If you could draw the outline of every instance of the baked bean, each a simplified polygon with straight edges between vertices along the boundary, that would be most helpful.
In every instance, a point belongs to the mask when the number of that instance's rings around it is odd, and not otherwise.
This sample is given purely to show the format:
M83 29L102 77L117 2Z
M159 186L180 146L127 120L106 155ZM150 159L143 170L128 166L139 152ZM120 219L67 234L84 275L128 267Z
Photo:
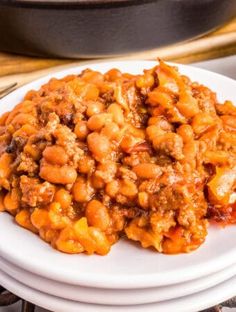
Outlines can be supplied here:
M128 153L137 145L143 142L143 139L137 138L131 135L125 135L122 140L120 146L122 150Z
M29 210L23 209L16 214L15 219L18 224L23 227L35 233L39 232L38 231L33 225L30 218L31 216L31 214Z
M86 181L83 177L78 177L75 183L74 183L72 191L75 201L80 202L87 202L91 199L94 194L94 190L92 186L91 185L90 181Z
M145 73L145 74L138 77L136 81L136 86L141 89L142 88L149 88L153 86L155 81L154 82L154 78L153 75L149 74L150 73Z
M96 200L91 200L87 205L85 213L89 225L99 228L104 231L108 228L110 223L110 218L107 209L100 201Z
M70 184L75 182L77 175L77 173L75 169L71 166L66 165L62 166L58 166L50 164L45 162L41 162L39 176L43 179L49 182L57 184Z
M72 197L70 193L66 190L63 188L59 188L61 189L57 190L54 196L54 201L58 202L60 205L62 209L66 209L71 206L72 201Z
M36 118L29 114L19 113L21 114L16 115L12 121L11 120L11 124L16 125L21 125L28 124L35 125L36 123Z
M226 115L222 116L221 115L221 119L223 122L223 126L226 131L229 131L236 132L236 116Z
M206 131L210 127L215 124L215 121L212 116L206 113L203 112L198 114L193 118L192 123L191 125L193 130L196 134L200 134Z
M156 178L162 174L162 170L161 167L155 164L149 163L142 163L140 164L139 164L132 169L136 174L139 177L145 179L152 179Z
M51 243L52 247L55 248L56 248L55 242L57 239L59 235L59 231L57 230L56 230L49 228L41 227L38 232L39 232L40 237L45 241L49 243Z
M194 139L194 135L192 127L189 125L182 125L177 129L177 133L182 137L184 143L186 143Z
M110 81L115 81L120 78L122 77L122 72L121 74L120 70L116 69L112 69L110 70L105 74L105 78Z
M14 188L9 192L7 193L4 199L4 201L3 203L6 210L12 212L16 211L20 206L20 195L18 190Z
M114 180L106 184L105 190L108 195L113 198L118 194L119 189L120 185L118 180Z
M12 170L11 168L11 164L13 161L13 155L7 153L3 153L0 158L0 179L7 178L10 174Z
M93 187L96 189L100 189L104 188L105 184L104 180L102 179L103 178L96 175L94 173L91 178L91 182Z
M137 138L145 139L145 131L142 129L137 128L131 125L130 124L127 128L127 132L131 134L133 136Z
M112 118L111 114L105 113L99 113L101 114L97 114L90 117L87 124L88 128L93 131L98 130L100 130L106 123L111 122Z
M38 230L43 227L50 227L51 222L50 222L48 210L44 209L35 208L31 215L31 217L30 219L34 227L38 229Z
M91 174L95 169L95 163L94 159L90 156L86 156L86 155L82 157L81 157L78 163L78 169L80 173L87 174Z
M86 84L83 88L81 93L80 96L83 97L84 100L91 100L96 101L98 99L99 95L99 90L96 85L92 84Z
M148 209L149 205L149 196L147 192L139 192L138 195L138 201L140 206L145 209Z
M107 109L108 113L112 114L113 121L119 125L120 126L122 126L124 123L124 118L123 111L120 105L115 103L114 103L110 105L109 105Z
M173 104L173 99L170 94L166 93L161 90L157 89L155 89L155 90L149 93L148 96L148 103L153 106L161 105L163 107L167 109L171 108Z
M87 121L78 121L74 129L74 133L76 134L77 138L81 140L85 140L87 137L89 133L89 130L87 126Z
M24 151L25 153L30 155L34 160L39 160L41 156L42 153L41 152L35 144L26 144L24 147Z
M37 129L33 126L29 124L26 124L24 125L19 129L13 133L13 137L28 137L32 135L37 133Z
M127 180L122 180L120 186L119 192L123 195L127 197L132 197L136 196L138 192L137 187L135 183L131 181L126 179Z
M196 99L188 92L187 91L181 94L180 95L179 102L176 103L176 106L180 113L187 118L191 118L198 114L200 110L199 109L198 103Z
M48 216L50 221L50 225L52 229L56 230L60 230L65 228L65 227L71 223L69 218L62 213L62 208L59 202L54 202L49 205L49 209Z
M151 125L146 128L146 133L149 140L152 141L158 136L164 133L164 131L159 128L159 127L155 125Z
M98 229L94 227L89 227L88 232L89 230L89 233L92 238L96 243L96 253L98 253L100 255L106 255L110 250L110 245L104 233Z
M51 163L52 164L62 166L60 165L64 165L68 162L69 158L65 151L66 150L62 147L57 145L52 145L54 146L47 146L43 152L43 156L46 160L46 161Z
M114 139L118 138L120 129L119 128L117 124L113 122L108 122L110 123L105 124L101 131L101 134L105 136L109 139L112 140L116 140Z
M84 251L84 249L80 242L78 241L76 233L73 227L72 226L68 226L62 230L59 235L55 243L57 249L63 252L71 254L75 254L80 253Z
M104 111L104 104L100 102L89 102L87 106L86 115L89 117L94 116L92 115L98 114Z
M87 223L87 219L84 217L83 217L77 221L74 225L74 228L76 235L77 238L80 243L86 251L88 254L92 254L96 251L97 245L96 247L96 243L91 236L89 232L89 228Z
M95 159L99 161L103 159L103 158L107 158L110 155L111 151L111 147L108 138L103 135L102 135L95 132L90 134L89 133L87 140L89 150L91 151L95 158Z
M81 77L84 81L100 85L101 81L102 83L104 79L104 77L100 72L89 69L87 69L82 73Z

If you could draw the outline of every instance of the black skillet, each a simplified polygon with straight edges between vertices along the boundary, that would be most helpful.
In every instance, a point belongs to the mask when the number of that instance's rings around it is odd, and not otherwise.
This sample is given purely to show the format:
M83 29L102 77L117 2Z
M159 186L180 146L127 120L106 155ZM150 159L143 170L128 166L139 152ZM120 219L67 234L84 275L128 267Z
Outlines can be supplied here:
M78 58L83 57L102 57L146 50L182 41L198 36L215 28L236 15L236 0L66 0L0 0L0 50L32 55Z

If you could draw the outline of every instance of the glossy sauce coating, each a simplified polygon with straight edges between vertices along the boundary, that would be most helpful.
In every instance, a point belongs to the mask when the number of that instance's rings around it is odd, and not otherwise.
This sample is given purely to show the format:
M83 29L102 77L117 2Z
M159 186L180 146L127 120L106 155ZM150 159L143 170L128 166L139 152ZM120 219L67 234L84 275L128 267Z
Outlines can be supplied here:
M234 193L236 186L236 109L231 102L219 103L214 92L180 74L177 69L160 61L159 65L139 75L132 75L113 69L104 74L88 69L78 75L71 75L61 79L52 79L37 91L29 91L22 102L11 111L0 118L0 211L7 211L13 215L18 224L35 233L58 250L68 253L108 254L112 244L118 241L121 235L126 235L130 240L139 241L143 248L151 247L160 252L171 254L189 252L199 247L206 239L208 222L213 220L224 225L235 223L236 213Z

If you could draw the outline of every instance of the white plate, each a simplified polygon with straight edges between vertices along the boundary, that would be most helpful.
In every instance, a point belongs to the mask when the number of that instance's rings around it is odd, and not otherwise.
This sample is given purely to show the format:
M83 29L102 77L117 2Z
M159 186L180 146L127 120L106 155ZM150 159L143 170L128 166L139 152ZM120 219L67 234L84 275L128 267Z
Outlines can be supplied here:
M126 290L118 289L109 289L84 287L62 283L47 279L35 274L25 271L1 258L0 259L0 264L1 270L13 278L27 286L36 290L44 292L48 294L69 300L95 304L112 305L131 305L151 303L178 298L202 291L221 283L236 275L236 265L231 266L219 272L197 279L191 281L173 285L161 287L156 287L140 289L124 289Z
M19 282L0 270L0 279L3 286L15 294L35 304L51 311L62 312L68 311L73 312L83 311L84 312L158 312L168 312L172 311L179 312L196 312L224 301L234 296L236 292L236 277L230 279L212 288L195 294L180 298L162 302L139 305L125 306L99 305L82 303L59 298L59 297L49 295L30 288Z
M142 288L154 286L167 285L186 281L216 272L236 262L236 227L229 227L225 229L215 228L210 229L206 242L196 251L190 254L185 254L169 256L141 248L136 243L121 241L115 245L108 256L67 255L57 252L34 235L14 224L11 217L5 214L0 214L1 237L0 244L0 254L6 259L32 272L37 272L42 276L64 282L85 286L107 288ZM210 72L189 66L179 65L180 72L210 87L218 93L219 100L231 99L236 103L236 82L226 77ZM47 76L17 90L0 101L0 114L14 107L29 89L38 88L52 77L62 77L68 74L80 72L88 66L83 66L65 70L59 73ZM124 71L134 73L140 73L142 69L154 66L156 62L142 61L129 61L127 62L115 62L94 64L89 64L90 68L104 72L111 68L116 67Z

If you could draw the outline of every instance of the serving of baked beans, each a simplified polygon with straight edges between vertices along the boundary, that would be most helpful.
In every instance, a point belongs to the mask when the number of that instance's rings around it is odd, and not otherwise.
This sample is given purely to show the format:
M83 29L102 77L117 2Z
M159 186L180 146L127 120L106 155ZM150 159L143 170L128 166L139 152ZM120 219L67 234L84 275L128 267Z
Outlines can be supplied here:
M229 101L219 104L215 93L206 87L180 74L177 68L160 61L158 65L138 75L123 73L114 68L104 74L87 68L78 75L70 75L60 79L52 79L37 91L31 90L13 110L0 116L0 211L6 211L11 214L19 225L37 234L56 249L69 254L83 253L104 255L108 253L112 245L125 235L130 240L137 241L145 248L150 247L159 252L170 254L189 252L199 247L205 241L209 221L223 225L236 223L236 206L234 193L236 188L236 107Z

